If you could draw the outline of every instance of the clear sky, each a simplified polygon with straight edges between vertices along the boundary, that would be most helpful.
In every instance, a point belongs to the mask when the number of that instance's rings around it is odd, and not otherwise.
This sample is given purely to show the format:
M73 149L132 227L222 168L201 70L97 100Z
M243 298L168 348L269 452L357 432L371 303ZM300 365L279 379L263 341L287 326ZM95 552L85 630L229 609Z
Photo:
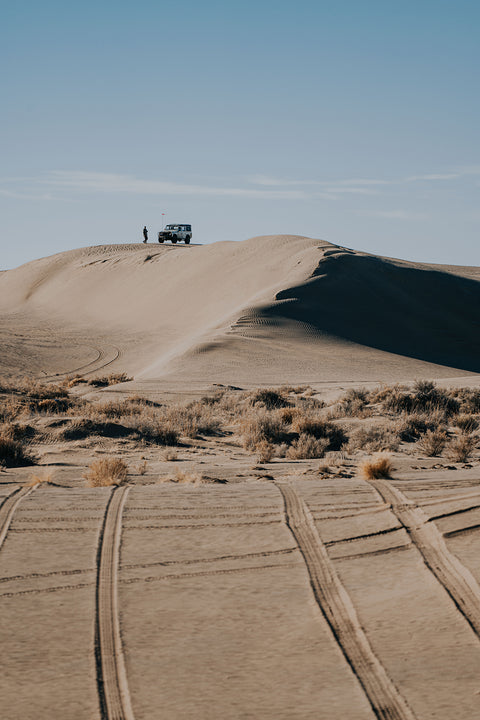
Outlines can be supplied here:
M195 242L244 239L255 235L285 233L305 235L370 252L416 260L480 265L480 123L479 64L480 4L477 0L244 0L238 3L210 0L95 0L72 3L62 0L27 0L3 5L0 32L1 87L0 268L4 269L56 252L94 244L141 241L141 230L146 223L153 239L162 222L192 222Z

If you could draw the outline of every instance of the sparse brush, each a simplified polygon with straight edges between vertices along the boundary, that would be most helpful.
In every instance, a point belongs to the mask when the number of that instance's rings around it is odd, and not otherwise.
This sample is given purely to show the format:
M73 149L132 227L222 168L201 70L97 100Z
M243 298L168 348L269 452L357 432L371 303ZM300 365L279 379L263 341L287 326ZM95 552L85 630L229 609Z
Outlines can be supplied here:
M263 439L257 446L256 451L258 455L257 459L259 463L269 463L273 458L275 454L275 446L271 443Z
M282 395L281 392L274 389L260 389L251 393L249 399L251 405L261 404L268 410L270 410L289 406L290 404L289 400Z
M128 382L133 380L133 378L128 376L126 373L113 373L106 376L94 378L88 380L88 384L97 387L105 387L110 386L116 384Z
M365 479L370 480L381 478L390 478L393 469L390 456L386 453L380 453L370 458L365 460L360 463L358 467L361 474Z
M463 413L480 413L480 389L476 388L459 388L450 390L452 395L456 398L460 405L460 411Z
M454 423L459 429L463 434L470 434L477 430L479 426L479 420L477 416L473 414L460 414L455 418Z
M396 426L396 431L399 438L405 442L414 442L424 435L429 429L433 430L434 426L427 416L419 413L415 413L411 415L405 414L398 422Z
M32 474L29 479L25 483L24 487L33 487L43 483L48 484L52 482L53 478L53 471L48 471L41 474Z
M327 450L338 450L344 445L347 440L344 430L340 426L326 420L314 416L304 415L300 415L295 418L292 424L292 429L300 435L305 434L310 435L317 439L328 439Z
M193 485L203 484L206 480L200 473L183 471L184 470L177 470L175 474L168 478L171 482L182 484L195 484Z
M67 388L71 388L76 386L80 384L87 384L88 382L89 381L82 376L80 375L75 375L72 377L67 377L64 382L64 383Z
M351 389L345 393L338 403L338 408L339 416L364 417L371 415L371 410L366 407L368 403L368 392L364 389Z
M421 438L418 443L418 446L427 457L435 457L441 454L447 441L447 432L443 429L438 429L434 430L427 430L425 434Z
M177 445L179 440L178 432L168 422L158 419L157 416L135 416L125 421L125 426L134 432L135 436L141 441L158 445Z
M163 461L172 462L178 461L178 452L170 448L165 450L162 454Z
M126 400L121 401L109 401L104 403L92 404L89 409L89 414L96 417L98 416L102 417L119 419L125 417L130 417L136 415L140 415L144 410L142 405Z
M28 424L15 423L11 422L6 422L0 426L0 435L6 438L17 440L22 440L26 438L31 438L35 435L36 431L34 427Z
M137 474L141 475L142 476L146 474L147 468L147 464L146 460L143 460L137 467Z
M363 449L367 452L373 452L389 450L394 451L398 449L399 443L399 439L396 433L389 429L376 426L367 428L359 428L351 434L348 445L348 451L359 449Z
M256 451L259 444L263 442L276 443L282 443L287 437L285 424L279 418L272 414L265 411L246 418L241 425L244 446L246 450Z
M455 462L467 462L470 458L474 450L478 447L479 439L473 435L460 435L450 441L447 450L447 454L450 459Z
M14 467L34 465L36 461L35 457L21 440L16 440L10 437L7 437L0 435L0 464L6 467Z
M16 419L27 410L26 405L19 398L11 397L0 399L0 420L4 422L12 421Z
M285 408L281 408L278 412L280 418L283 423L288 424L292 424L296 418L300 417L302 412L299 407L287 407Z
M126 481L128 473L128 467L125 462L117 458L106 458L92 462L87 471L83 476L90 487L99 487L119 485Z
M323 458L330 444L329 438L323 438L317 439L312 435L303 433L292 443L287 452L287 457L291 459L308 459Z

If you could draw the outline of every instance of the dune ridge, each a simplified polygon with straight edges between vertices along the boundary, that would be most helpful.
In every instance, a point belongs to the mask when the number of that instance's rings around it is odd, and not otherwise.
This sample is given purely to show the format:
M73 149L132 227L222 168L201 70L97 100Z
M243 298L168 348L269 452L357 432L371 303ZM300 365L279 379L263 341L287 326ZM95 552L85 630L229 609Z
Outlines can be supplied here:
M67 251L0 274L1 336L9 335L9 350L2 359L3 371L13 373L22 353L29 355L29 340L35 348L37 365L45 374L68 373L109 347L119 349L112 367L125 369L143 381L191 377L192 381L249 382L272 383L352 379L381 380L422 376L442 377L480 372L480 269L429 265L378 257L301 236L262 236L237 243L225 241L204 246L110 245ZM12 326L16 327L17 341L12 341Z

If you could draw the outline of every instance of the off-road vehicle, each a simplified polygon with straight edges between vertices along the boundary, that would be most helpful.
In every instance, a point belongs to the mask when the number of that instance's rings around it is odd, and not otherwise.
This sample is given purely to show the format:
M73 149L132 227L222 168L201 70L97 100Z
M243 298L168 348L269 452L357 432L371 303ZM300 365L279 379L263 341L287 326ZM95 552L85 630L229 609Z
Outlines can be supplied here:
M183 240L185 244L189 244L192 236L191 224L167 224L163 230L158 233L158 242L160 243L169 240L174 244Z

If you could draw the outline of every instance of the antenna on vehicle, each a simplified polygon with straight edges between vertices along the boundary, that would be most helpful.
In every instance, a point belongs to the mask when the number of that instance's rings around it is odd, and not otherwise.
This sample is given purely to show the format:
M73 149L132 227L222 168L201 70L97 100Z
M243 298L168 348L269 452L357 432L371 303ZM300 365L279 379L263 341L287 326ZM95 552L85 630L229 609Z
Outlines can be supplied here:
M165 226L164 219L163 219L165 215L165 213L161 213L162 217L162 231L163 231Z

